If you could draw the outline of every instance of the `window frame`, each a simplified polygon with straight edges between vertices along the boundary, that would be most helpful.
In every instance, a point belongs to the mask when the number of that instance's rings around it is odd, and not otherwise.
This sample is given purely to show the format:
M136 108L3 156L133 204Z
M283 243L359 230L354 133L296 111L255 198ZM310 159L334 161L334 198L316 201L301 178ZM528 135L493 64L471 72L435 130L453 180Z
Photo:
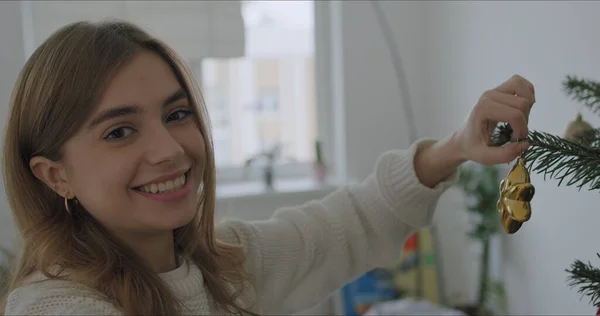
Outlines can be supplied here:
M331 73L329 62L331 54L330 35L331 30L328 20L330 12L330 4L326 1L313 0L314 12L315 68L314 72L315 78L315 90L317 130L316 135L323 144L323 157L330 170L334 171L333 150L333 142L332 126L327 122L331 122L331 97L330 93ZM216 179L218 185L262 181L263 177L262 167L257 166L251 167L247 170L242 166L216 166ZM274 173L275 179L304 179L313 177L313 168L314 162L304 161L300 162L291 162L279 163L274 166ZM194 73L202 73L202 66L200 62L193 65ZM197 77L198 84L202 87L202 76Z

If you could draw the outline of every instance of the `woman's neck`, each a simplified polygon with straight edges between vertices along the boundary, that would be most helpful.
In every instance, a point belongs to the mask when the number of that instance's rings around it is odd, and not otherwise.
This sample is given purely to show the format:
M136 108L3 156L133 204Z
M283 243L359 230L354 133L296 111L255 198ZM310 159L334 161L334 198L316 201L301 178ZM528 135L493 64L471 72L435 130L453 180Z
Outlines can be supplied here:
M147 261L153 271L157 273L163 273L171 271L177 268L177 262L174 244L173 232L169 232L164 234L156 234L148 235L148 234L132 236L131 235L126 238L122 238L128 246L134 250L138 256Z

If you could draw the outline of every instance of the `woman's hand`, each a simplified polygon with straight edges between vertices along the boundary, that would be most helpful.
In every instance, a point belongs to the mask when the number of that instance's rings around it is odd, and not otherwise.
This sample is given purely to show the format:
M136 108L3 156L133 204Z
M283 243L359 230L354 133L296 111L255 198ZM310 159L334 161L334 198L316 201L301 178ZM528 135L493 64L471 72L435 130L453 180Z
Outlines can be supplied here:
M523 141L511 143L503 147L490 147L492 133L498 122L508 122L513 129L514 141L526 139L528 131L528 119L531 108L535 101L534 88L530 82L520 76L516 75L497 87L483 93L476 105L472 109L463 125L454 133L443 140L435 143L424 144L417 152L415 160L415 167L417 175L423 184L432 187L449 176L462 163L469 160L485 165L491 165L507 163L513 160L528 147L527 142Z
M513 160L529 146L526 141L516 142L526 138L528 131L528 119L531 108L535 102L534 85L517 74L494 89L484 92L478 102L473 108L464 124L453 136L457 145L457 149L463 159L473 161L485 165L491 165L507 163ZM490 140L492 133L498 122L508 122L514 130L515 142L511 143L504 147L490 147Z

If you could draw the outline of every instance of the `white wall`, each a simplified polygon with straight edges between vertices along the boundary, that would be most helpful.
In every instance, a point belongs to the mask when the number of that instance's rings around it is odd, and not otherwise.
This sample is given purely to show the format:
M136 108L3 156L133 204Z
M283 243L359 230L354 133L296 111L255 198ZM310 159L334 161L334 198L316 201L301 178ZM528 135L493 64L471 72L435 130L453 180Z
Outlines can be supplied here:
M333 56L343 61L343 77L344 133L346 152L347 176L350 181L361 180L372 171L375 161L383 151L393 148L404 148L410 143L406 130L404 116L400 101L401 97L391 64L391 59L370 3L363 1L340 1L342 40L342 56ZM416 105L422 104L424 74L422 70L424 61L422 57L423 15L421 3L408 1L390 2L383 1L382 4L398 39L402 39L400 46L404 61L404 67L408 78L412 103ZM416 109L416 116L420 113L422 108Z
M20 30L21 20L21 15L20 4L16 1L0 1L0 108L0 130L4 131L10 96L16 78L25 60L23 37L22 32L15 32L15 29ZM12 218L8 209L8 205L5 194L4 185L0 175L0 247L10 247L15 233L14 225L12 225ZM0 141L1 145L3 142L3 135Z

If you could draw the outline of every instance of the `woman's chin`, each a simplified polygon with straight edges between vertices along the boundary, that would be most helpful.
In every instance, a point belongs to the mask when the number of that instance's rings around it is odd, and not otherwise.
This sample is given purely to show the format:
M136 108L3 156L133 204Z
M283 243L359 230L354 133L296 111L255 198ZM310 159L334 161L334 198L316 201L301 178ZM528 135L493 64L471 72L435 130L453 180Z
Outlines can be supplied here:
M138 225L142 225L151 230L167 231L182 227L190 223L193 219L197 211L196 209L196 205L193 206L172 208L168 210L160 209L149 210L147 209L141 214L137 216Z
M195 214L195 209L194 212L186 211L178 212L174 212L171 214L166 215L166 216L158 221L156 224L161 226L165 229L169 229L171 230L179 228L184 226L190 223L193 219Z

